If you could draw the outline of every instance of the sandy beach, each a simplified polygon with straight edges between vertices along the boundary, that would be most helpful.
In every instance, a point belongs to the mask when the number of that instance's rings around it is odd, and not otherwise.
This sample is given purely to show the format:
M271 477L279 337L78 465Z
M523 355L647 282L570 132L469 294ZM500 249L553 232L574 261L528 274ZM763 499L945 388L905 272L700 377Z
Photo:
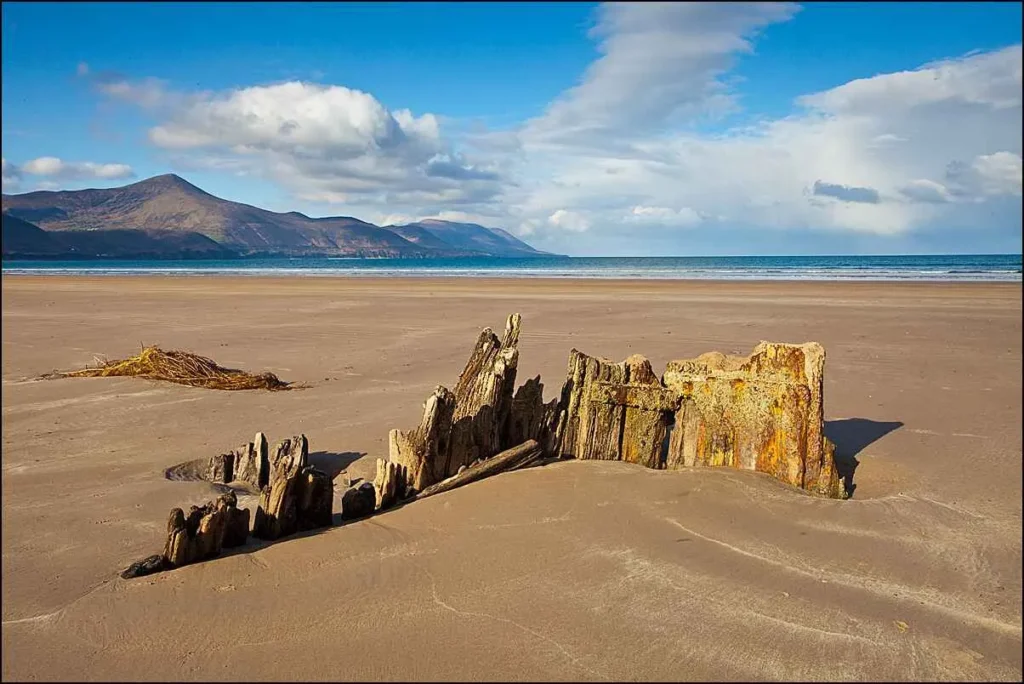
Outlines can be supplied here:
M2 671L4 680L767 680L1020 680L1022 675L1021 284L173 277L2 277ZM623 463L569 461L505 474L367 519L267 544L254 542L218 559L131 581L117 576L128 563L161 550L169 509L212 499L211 484L165 480L165 467L235 448L261 430L273 441L303 432L315 463L352 477L372 477L374 458L387 455L387 430L416 425L423 401L437 384L453 386L481 327L497 327L515 310L523 315L518 381L541 374L548 399L560 390L570 348L617 360L642 352L660 374L667 361L713 350L747 355L759 340L824 344L826 434L858 462L850 501L813 498L757 473L717 469L657 471ZM290 392L219 392L128 378L39 380L42 373L135 354L142 343L193 351L232 367L272 373L310 387Z

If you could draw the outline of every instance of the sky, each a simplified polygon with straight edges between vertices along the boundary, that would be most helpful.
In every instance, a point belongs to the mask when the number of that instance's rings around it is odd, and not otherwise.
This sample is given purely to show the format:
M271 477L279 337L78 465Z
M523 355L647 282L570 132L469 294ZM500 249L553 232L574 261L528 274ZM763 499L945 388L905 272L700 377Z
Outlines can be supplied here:
M542 250L581 256L1020 253L1022 210L1022 3L136 3L6 3L2 3L2 171L4 193L117 186L173 172L215 195L277 211L300 211L312 216L353 216L382 225L437 218L504 228Z

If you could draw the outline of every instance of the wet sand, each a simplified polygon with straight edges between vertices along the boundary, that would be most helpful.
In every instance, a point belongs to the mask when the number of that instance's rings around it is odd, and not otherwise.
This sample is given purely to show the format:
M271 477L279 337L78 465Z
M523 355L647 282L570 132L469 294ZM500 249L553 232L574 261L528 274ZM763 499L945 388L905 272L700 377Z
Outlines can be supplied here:
M2 481L2 674L8 679L384 679L389 680L1020 679L1022 675L1021 574L1021 284L765 283L440 279L2 277L3 476ZM160 550L168 511L213 497L210 484L165 480L167 466L231 449L262 429L272 441L303 431L318 464L354 477L372 476L374 457L386 455L388 429L416 425L423 401L437 383L452 387L482 326L500 327L513 310L523 313L519 382L541 373L549 399L560 389L570 348L616 359L643 352L659 373L667 361L711 350L747 354L758 341L820 341L826 348L825 407L827 430L842 453L858 460L851 501L814 499L756 473L711 469L663 472L620 463L570 461L496 477L368 519L266 545L256 543L212 561L131 581L116 576L130 562ZM219 392L131 379L33 379L46 372L134 354L142 343L187 349L229 365L312 385L294 392Z

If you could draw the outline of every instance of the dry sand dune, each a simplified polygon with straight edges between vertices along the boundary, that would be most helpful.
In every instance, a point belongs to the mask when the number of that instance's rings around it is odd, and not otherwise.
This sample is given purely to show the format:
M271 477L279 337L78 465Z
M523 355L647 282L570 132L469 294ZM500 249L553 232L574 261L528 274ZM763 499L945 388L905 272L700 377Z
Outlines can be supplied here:
M1000 285L201 278L3 278L2 670L4 679L387 679L391 680L1020 679L1022 675L1021 570L1021 285ZM542 374L549 398L561 384L570 347L616 359L643 352L660 372L667 360L714 350L746 354L759 341L820 341L826 347L825 414L841 453L859 460L852 501L814 499L759 474L716 469L663 472L620 463L567 462L506 474L358 522L265 545L254 544L215 560L132 581L116 577L129 562L159 550L169 509L212 497L210 484L165 480L165 467L234 447L262 429L274 441L301 430L320 465L355 476L371 475L373 458L386 453L387 430L417 423L421 403L436 384L453 385L481 326L499 326L511 310L523 313L519 378ZM131 379L32 380L43 372L136 353L141 342L194 351L222 363L313 385L296 392L219 392Z

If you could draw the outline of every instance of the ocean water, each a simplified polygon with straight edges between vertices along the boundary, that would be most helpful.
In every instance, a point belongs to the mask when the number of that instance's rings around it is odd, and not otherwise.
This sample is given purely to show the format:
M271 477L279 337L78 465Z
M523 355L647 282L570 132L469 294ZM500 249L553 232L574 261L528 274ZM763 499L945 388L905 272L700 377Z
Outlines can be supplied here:
M515 259L498 258L410 259L287 258L219 260L146 260L2 261L3 274L63 275L298 276L429 277L520 277L738 280L977 281L1021 282L1021 255L917 255L912 256L671 257L616 257L594 258L570 257Z

